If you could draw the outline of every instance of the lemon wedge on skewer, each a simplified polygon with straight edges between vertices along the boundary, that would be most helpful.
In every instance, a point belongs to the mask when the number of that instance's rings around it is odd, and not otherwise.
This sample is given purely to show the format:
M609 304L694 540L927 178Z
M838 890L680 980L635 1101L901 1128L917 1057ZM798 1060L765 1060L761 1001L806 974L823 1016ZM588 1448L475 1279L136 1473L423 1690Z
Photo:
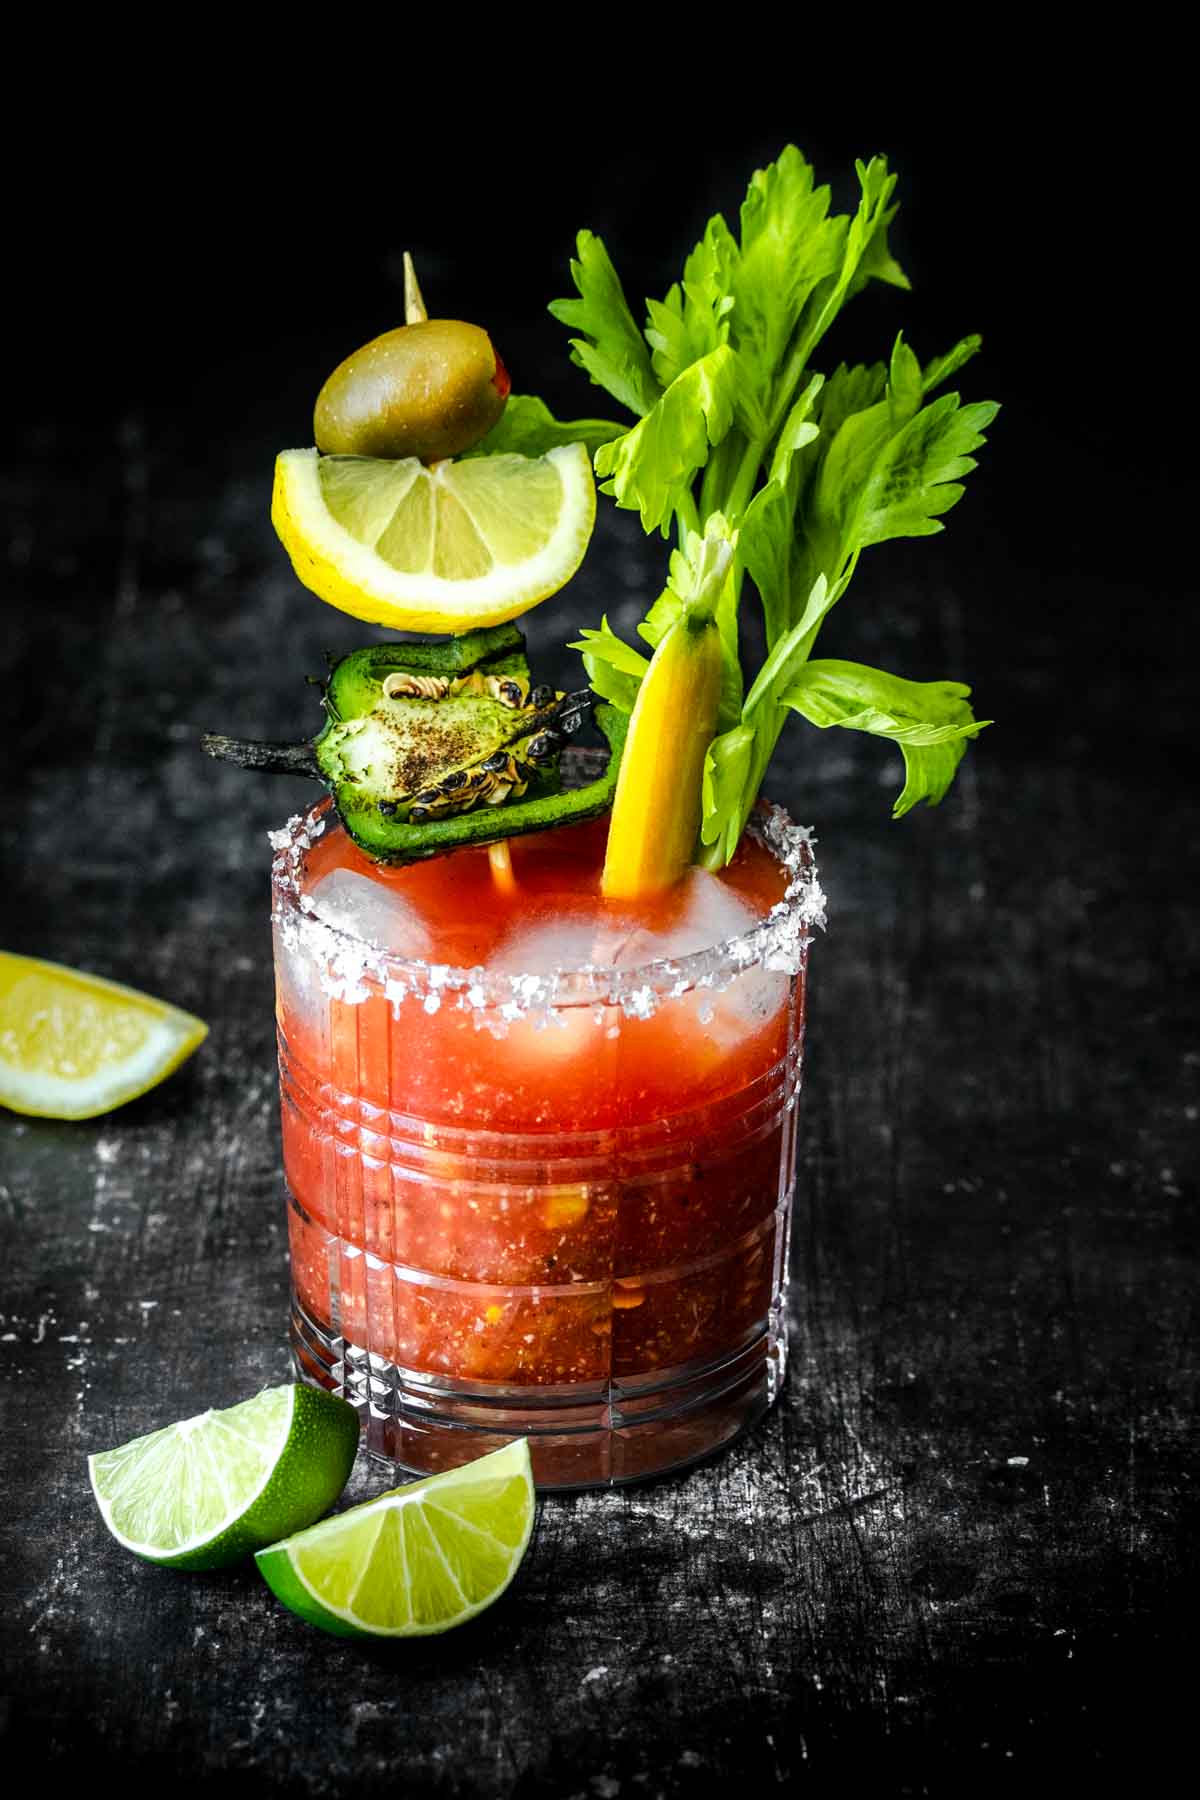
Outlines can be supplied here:
M324 601L355 617L394 629L451 634L510 621L563 587L580 565L595 523L595 491L589 455L584 444L570 444L535 458L503 454L425 464L413 457L398 460L344 455L322 456L316 449L283 451L277 459L271 518L299 579Z

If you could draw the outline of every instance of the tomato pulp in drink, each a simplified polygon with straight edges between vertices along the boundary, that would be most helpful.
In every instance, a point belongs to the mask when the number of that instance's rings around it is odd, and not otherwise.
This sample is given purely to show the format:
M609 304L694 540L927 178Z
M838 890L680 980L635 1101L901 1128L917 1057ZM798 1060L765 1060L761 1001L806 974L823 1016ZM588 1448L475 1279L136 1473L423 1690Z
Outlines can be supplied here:
M697 954L749 932L784 897L787 875L769 849L749 836L720 875L696 869L667 894L610 904L599 896L607 820L511 839L512 882L496 873L485 850L465 849L396 870L367 861L335 822L303 850L295 933L276 909L284 1147L295 1298L293 1332L303 1373L344 1390L364 1407L371 1444L410 1468L446 1467L521 1429L530 1432L538 1477L549 1486L626 1479L690 1459L730 1437L773 1393L783 1355L781 1318L803 1007L802 978L756 963L696 987ZM548 1001L548 977L587 968L624 974L619 994L591 975L583 998L560 980ZM387 954L346 974L363 939ZM642 981L639 971L666 958L673 969Z

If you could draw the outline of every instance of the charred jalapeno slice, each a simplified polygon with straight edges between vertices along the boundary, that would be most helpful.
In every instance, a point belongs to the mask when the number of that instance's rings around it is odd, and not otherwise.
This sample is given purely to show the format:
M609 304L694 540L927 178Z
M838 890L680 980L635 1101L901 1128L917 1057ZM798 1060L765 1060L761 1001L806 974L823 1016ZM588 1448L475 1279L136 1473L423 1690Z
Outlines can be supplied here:
M623 739L624 717L598 707L596 719L611 745L606 775L583 789L560 793L558 759L565 736L578 728L591 702L588 694L564 695L542 684L531 686L521 634L508 625L436 641L374 646L353 653L332 665L324 694L327 722L312 746L254 745L214 736L204 741L209 752L251 766L309 773L328 785L349 835L373 859L400 863L435 855L463 843L481 843L594 816L610 805Z

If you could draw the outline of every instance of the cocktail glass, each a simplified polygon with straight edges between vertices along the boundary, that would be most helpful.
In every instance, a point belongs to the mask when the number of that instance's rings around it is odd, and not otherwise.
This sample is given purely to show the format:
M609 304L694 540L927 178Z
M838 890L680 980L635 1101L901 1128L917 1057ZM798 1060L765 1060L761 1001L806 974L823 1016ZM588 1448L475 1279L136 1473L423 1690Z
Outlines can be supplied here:
M330 923L310 891L341 830L327 800L277 834L273 883L284 1160L293 1278L291 1340L300 1377L344 1395L361 1411L368 1450L405 1470L430 1473L481 1455L518 1433L529 1436L536 1482L544 1489L615 1485L685 1465L730 1442L764 1413L783 1381L787 1351L786 1295L808 947L823 906L808 836L776 808L760 808L751 828L774 884L757 917L717 942L658 957L586 935L565 967L458 966L383 950L370 934ZM563 779L577 785L596 773L591 752L567 751Z

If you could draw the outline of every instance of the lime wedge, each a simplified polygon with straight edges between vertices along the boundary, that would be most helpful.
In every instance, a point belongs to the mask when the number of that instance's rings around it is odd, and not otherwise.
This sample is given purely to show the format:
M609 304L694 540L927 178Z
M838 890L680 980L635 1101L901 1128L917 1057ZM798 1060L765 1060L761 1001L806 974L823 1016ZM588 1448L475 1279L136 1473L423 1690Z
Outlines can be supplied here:
M197 1048L209 1031L205 1022L145 993L58 964L0 951L0 1103L23 1114L77 1120L108 1112L156 1086Z
M350 1403L324 1391L297 1384L270 1388L229 1409L205 1412L89 1458L89 1479L106 1526L124 1547L154 1563L193 1570L222 1567L321 1517L345 1487L358 1446L358 1417Z
M302 1619L335 1635L383 1637L423 1636L443 1632L472 1618L496 1600L512 1581L528 1546L534 1521L535 1498L527 1440L517 1439L498 1450L458 1468L397 1488L257 1553L259 1570L279 1599Z
M572 443L535 458L506 454L424 464L416 458L391 460L354 456L321 456L315 449L286 451L277 458L271 519L301 581L322 599L353 616L397 629L454 633L509 621L563 587L580 564L595 521L595 490L587 447Z

